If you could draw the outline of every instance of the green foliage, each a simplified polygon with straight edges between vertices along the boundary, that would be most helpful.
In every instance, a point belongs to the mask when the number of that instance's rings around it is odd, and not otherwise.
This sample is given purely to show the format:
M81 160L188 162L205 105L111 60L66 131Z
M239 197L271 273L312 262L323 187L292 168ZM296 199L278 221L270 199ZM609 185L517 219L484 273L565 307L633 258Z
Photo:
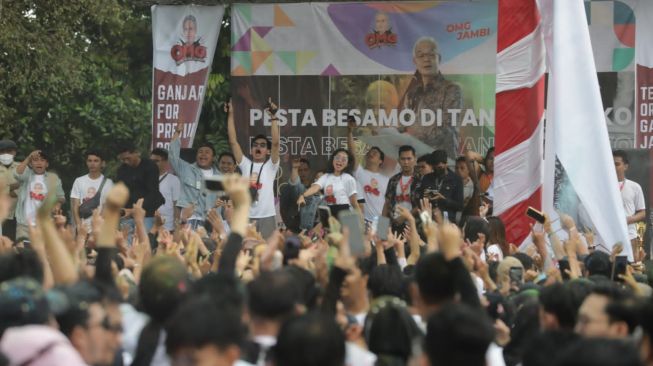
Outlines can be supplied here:
M151 12L148 6L136 6L128 0L14 0L0 2L0 108L0 138L12 138L19 144L19 158L38 148L48 152L51 157L50 167L61 174L66 192L70 189L74 178L86 172L83 154L89 147L105 152L111 176L116 165L115 150L116 143L127 140L135 142L145 152L149 147L151 136L151 93L152 57ZM229 96L230 53L229 48L230 27L226 13L208 87L196 140L207 140L214 144L219 152L227 149L225 116L221 105Z

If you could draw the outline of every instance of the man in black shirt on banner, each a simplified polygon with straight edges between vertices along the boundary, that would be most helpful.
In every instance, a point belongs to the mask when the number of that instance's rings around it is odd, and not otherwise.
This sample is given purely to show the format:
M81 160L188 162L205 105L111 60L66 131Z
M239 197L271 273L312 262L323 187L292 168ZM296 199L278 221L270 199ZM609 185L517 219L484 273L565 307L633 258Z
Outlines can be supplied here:
M457 213L463 209L463 186L461 178L448 168L447 163L447 153L443 150L437 150L432 153L432 159L435 164L434 172L425 175L422 179L420 197L425 197L430 199L434 207L438 207L449 221L454 222L457 220Z
M121 225L130 225L130 234L133 232L134 222L131 215L133 206L139 199L143 198L143 204L142 206L145 211L145 228L148 232L154 224L154 214L157 208L161 206L165 201L159 190L159 173L157 165L151 160L146 158L142 158L140 153L132 143L125 143L118 150L118 157L122 164L117 171L116 181L120 181L124 183L129 190L130 196L125 208L125 212L121 219Z

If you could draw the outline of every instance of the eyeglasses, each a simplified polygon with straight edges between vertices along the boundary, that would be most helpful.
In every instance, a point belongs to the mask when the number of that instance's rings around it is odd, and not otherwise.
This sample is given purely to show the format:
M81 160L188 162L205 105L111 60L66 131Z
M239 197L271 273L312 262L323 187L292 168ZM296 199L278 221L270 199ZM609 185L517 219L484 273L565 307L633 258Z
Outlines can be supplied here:
M92 325L89 325L88 328L92 328L98 326L103 328L104 330L116 333L122 333L123 329L122 324L115 324L111 323L111 322L108 316L107 315L100 323Z
M337 156L332 160L339 162L348 162L348 158L346 157L341 157Z
M267 143L254 143L253 142L252 147L257 148L257 147L260 148L267 148Z

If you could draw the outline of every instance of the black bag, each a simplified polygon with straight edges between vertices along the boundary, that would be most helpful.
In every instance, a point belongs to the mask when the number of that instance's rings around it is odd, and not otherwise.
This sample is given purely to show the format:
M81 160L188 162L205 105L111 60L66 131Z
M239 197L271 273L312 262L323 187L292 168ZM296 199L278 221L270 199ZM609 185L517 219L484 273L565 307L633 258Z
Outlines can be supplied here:
M81 219L85 219L92 216L94 210L100 206L101 192L102 194L103 187L106 181L106 177L104 177L98 190L94 196L90 199L82 203L79 207L78 212L79 210L79 215Z

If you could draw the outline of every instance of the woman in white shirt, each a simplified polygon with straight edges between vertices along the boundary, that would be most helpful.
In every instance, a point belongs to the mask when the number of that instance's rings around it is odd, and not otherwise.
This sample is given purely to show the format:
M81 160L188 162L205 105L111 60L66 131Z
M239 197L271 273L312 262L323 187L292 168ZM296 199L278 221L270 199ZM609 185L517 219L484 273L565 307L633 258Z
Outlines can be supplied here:
M320 177L317 181L298 198L297 203L300 206L305 204L305 198L314 194L321 190L324 192L324 199L329 207L333 216L337 217L338 213L343 210L350 210L352 207L360 213L360 208L357 201L356 181L351 174L354 163L354 159L346 149L336 149L332 155L327 166L326 173Z

